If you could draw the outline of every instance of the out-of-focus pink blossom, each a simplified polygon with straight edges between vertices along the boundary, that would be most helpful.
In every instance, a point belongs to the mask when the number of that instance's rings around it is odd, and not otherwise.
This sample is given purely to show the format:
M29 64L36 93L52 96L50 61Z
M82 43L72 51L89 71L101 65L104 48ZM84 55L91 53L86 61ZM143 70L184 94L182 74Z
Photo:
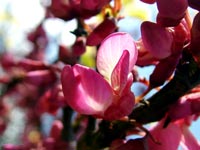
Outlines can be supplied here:
M104 39L110 34L115 31L117 27L116 26L114 19L109 19L107 18L93 30L87 38L87 40L86 45L93 46L99 45L103 40Z
M69 48L63 45L60 45L59 48L59 56L58 56L60 61L61 61L67 64L74 65L77 61L78 59L76 54L74 54L78 51L72 53ZM79 43L80 45L78 46L81 46L81 43ZM79 50L78 54L80 52Z
M39 113L42 113L47 112L51 114L56 115L59 108L66 106L66 102L65 102L63 94L59 88L58 87L54 87L50 89L45 92L44 93L39 99L39 101L37 103L37 108Z
M55 120L52 125L50 133L50 137L54 138L56 140L60 140L61 138L61 137L63 126L62 122L59 120Z
M17 63L17 67L24 69L25 71L29 71L40 70L47 69L47 67L44 63L44 62L36 60L28 59L29 58L25 58L21 60Z
M102 43L99 49L97 56L97 67L99 71L102 75L87 67L82 66L77 64L72 67L68 65L63 69L61 79L64 95L68 103L73 109L82 114L92 115L106 119L110 120L117 119L127 115L132 111L134 103L134 96L130 89L131 84L133 80L132 74L130 73L134 66L137 57L137 53L134 42L130 35L123 33L115 33L108 36Z
M55 73L49 70L35 70L37 71L32 71L28 72L25 76L25 82L38 86L43 85L49 85L55 81L56 79Z
M85 49L86 46L84 41L85 40L81 38L77 38L77 39L73 46L72 47L72 55L73 57L77 56L77 57L81 55L85 52L86 48Z
M30 148L28 146L18 145L10 144L6 144L2 146L2 150L25 150Z
M42 23L38 25L36 29L28 34L27 39L40 48L45 48L47 46L48 42L48 40L45 29L44 30L43 25Z
M171 0L170 2L167 0L156 0L157 6L159 12L157 20L159 24L161 24L163 26L175 26L179 24L181 20L184 16L188 6L188 1L186 0Z
M51 13L55 16L65 20L69 20L77 17L84 18L88 18L93 16L99 13L102 8L111 1L109 0L100 0L102 1L91 0L87 1L89 0L64 0L66 1L60 0L52 0L52 2L49 8L48 8Z
M0 61L1 65L3 68L3 69L8 71L11 70L12 67L16 66L16 61L13 55L9 53L5 53L1 56Z
M85 10L89 10L94 11L95 10L99 10L104 6L110 2L110 0L103 0L99 1L95 0L81 0L81 4L80 2L82 8Z
M7 127L7 123L4 119L4 118L1 117L0 120L0 135L2 135L6 129ZM1 114L2 116L2 113Z

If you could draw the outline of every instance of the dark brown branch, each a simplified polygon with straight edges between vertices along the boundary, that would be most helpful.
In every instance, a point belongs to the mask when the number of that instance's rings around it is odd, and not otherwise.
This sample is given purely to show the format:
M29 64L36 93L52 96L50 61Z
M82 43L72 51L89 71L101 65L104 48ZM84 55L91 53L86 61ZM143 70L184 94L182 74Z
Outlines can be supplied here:
M136 105L133 111L129 117L131 118L129 119L134 119L138 122L143 124L151 122L160 120L165 115L169 108L169 106L176 102L179 98L185 94L190 90L200 83L200 69L197 64L189 53L185 52L184 51L183 56L178 65L173 79L157 93L148 99L140 102Z

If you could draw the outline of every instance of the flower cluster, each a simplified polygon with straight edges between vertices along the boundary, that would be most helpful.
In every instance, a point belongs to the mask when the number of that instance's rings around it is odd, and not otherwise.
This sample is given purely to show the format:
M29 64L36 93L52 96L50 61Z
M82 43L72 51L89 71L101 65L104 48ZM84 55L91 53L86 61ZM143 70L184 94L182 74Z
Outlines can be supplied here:
M129 34L123 33L118 32L110 35L102 42L97 54L97 68L100 74L89 68L79 65L74 65L73 67L67 66L63 69L61 79L64 95L69 105L74 109L80 113L89 115L93 115L105 119L111 120L120 119L120 118L130 114L133 108L134 102L134 96L130 89L130 87L133 81L133 76L131 73L137 58L137 52L135 44L133 40Z
M138 1L106 0L99 1L93 0L51 0L51 2L43 6L46 12L42 21L32 32L27 35L27 39L32 45L30 52L23 56L16 56L6 50L0 54L1 73L0 78L0 134L4 137L11 123L10 115L13 110L21 109L25 117L23 121L24 126L19 137L20 141L17 145L13 143L3 143L2 150L58 150L66 149L71 150L99 150L103 149L116 150L176 150L181 147L186 150L200 150L199 140L194 137L189 128L192 123L198 119L200 111L200 43L200 3L195 0L144 0ZM143 20L140 26L140 39L134 39L133 34L123 31L119 26L119 22L126 18L134 17L124 15L123 11L128 7L137 7L137 3L145 3L150 6L154 5L158 12L155 21ZM68 33L76 38L72 44L64 44L58 41L61 37L53 41L49 36L45 24L47 20L56 20L56 18L66 23L75 20L77 24L76 28ZM57 52L54 60L47 61L48 49L53 42ZM152 66L152 73L146 78L142 77L137 68L144 69L148 66ZM47 119L47 124L44 116L47 114L53 116L53 120ZM189 9L195 10L196 14L191 19ZM146 128L144 124L156 122L153 126ZM149 96L152 89L156 92ZM139 91L142 95L137 95L135 91ZM132 28L132 24L126 26ZM135 139L135 135L141 137ZM66 43L70 40L66 38Z

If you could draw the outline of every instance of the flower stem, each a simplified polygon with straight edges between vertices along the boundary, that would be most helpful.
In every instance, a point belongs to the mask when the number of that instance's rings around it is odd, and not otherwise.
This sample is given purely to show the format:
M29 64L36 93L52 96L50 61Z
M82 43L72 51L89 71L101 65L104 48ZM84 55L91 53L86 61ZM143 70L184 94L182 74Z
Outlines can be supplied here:
M70 107L67 107L63 108L63 120L62 120L64 128L63 127L62 135L62 139L65 141L73 141L75 137L74 136L73 132L72 125L71 126L72 122L73 111Z

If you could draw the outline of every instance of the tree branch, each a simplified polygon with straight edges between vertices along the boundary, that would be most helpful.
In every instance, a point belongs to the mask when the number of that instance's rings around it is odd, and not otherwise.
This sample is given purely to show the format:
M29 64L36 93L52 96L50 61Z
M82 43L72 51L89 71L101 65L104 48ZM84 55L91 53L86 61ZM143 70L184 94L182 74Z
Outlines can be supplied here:
M185 94L190 90L200 83L200 69L197 64L194 60L191 54L185 51L184 51L181 59L176 69L175 74L173 79L158 92L148 99L147 100L143 100L136 105L133 111L130 115L130 119L133 119L140 123L144 124L147 123L160 120L166 113L171 105L176 102L179 98Z

